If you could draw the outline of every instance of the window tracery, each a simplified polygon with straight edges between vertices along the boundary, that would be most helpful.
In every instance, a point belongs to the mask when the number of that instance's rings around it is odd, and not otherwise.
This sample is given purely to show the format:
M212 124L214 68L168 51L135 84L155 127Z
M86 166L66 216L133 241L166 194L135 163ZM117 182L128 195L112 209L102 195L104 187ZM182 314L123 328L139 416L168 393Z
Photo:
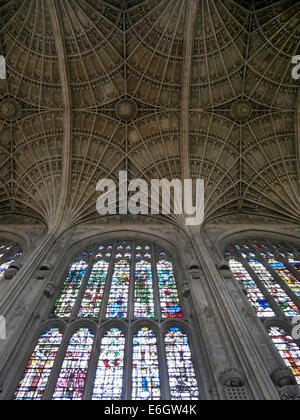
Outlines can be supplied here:
M127 398L135 400L184 399L199 399L199 391L192 356L192 347L186 334L179 323L185 317L181 302L172 258L163 250L153 244L134 241L116 241L110 244L97 244L80 252L70 265L68 273L49 316L52 323L63 322L66 326L66 331L54 348L47 349L52 357L48 360L48 352L42 358L42 343L38 343L29 363L43 367L44 358L49 370L40 371L40 380L44 387L40 389L39 381L29 376L27 380L21 379L15 399L42 399L50 396L55 400L78 400L86 398L96 400L118 400ZM162 369L169 369L170 379L163 379ZM53 328L50 335L60 330ZM134 326L138 320L140 326ZM128 345L131 351L125 351ZM98 330L94 331L97 323ZM90 365L94 366L90 372ZM167 328L170 322L174 323Z
M284 362L293 372L300 386L300 350L297 342L292 338L292 334L277 326L276 319L287 319L287 325L291 324L292 318L300 316L300 277L299 250L293 245L275 241L247 239L239 242L231 246L225 254L229 262L230 267L237 281L243 286L246 291L248 301L254 308L258 317L262 318L274 318L274 325L268 331L270 337Z

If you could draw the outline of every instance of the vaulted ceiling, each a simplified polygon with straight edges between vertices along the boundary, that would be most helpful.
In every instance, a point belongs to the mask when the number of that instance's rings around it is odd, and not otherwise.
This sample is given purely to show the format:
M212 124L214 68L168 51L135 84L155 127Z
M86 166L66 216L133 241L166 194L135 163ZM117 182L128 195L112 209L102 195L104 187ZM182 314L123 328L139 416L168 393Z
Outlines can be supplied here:
M296 0L258 0L254 1L214 0L0 0L1 53L7 58L7 81L0 81L0 214L14 213L33 216L53 227L61 223L72 225L97 217L95 185L100 178L117 178L120 170L128 170L132 178L204 178L206 187L206 220L226 214L240 212L275 216L298 223L300 219L299 158L300 114L299 83L292 79L292 57L300 53L300 2Z

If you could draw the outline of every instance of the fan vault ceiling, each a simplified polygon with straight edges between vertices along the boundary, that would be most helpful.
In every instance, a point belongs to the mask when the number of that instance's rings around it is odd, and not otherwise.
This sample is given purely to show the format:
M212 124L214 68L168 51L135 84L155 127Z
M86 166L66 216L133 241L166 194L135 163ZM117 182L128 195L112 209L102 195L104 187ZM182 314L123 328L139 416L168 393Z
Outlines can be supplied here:
M299 169L299 85L291 78L291 58L300 53L300 2L293 0L272 1L196 0L17 0L5 1L0 2L1 52L6 58L8 79L0 83L0 212L31 215L53 227L61 223L72 225L97 217L95 185L100 178L117 178L119 170L128 170L132 178L204 178L206 185L206 219L241 212L276 216L295 222L300 222Z

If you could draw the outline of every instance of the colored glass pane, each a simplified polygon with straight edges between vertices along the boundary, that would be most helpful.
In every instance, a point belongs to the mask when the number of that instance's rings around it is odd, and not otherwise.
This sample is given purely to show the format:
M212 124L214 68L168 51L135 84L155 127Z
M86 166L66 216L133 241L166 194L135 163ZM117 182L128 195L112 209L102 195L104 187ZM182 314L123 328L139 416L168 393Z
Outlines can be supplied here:
M95 379L93 395L93 400L119 400L122 398L123 382L124 357L125 347L125 335L117 328L113 328L106 333L102 339L101 344L100 355Z
M115 264L110 293L108 306L107 307L107 318L118 318L122 319L127 317L128 299L129 286L130 272L130 263L125 260L120 260Z
M153 290L152 267L151 262L143 260L136 263L135 280L135 288L134 311L134 316L137 318L154 318L154 303Z
M12 264L16 261L14 260L10 260L5 262L0 265L0 279L4 277L4 274L5 272L10 266Z
M159 365L157 351L157 342L155 334L148 328L143 328L134 335L133 344L133 356L132 387L132 400L160 400L160 388Z
M272 317L276 316L270 305L256 284L242 264L242 263L234 259L230 259L229 262L230 267L236 279L242 284L244 288L247 292L247 297L252 306L254 307L259 317Z
M292 317L298 315L298 309L296 305L292 301L282 288L271 275L267 269L266 269L262 263L254 259L250 259L249 264L259 278L262 282L270 294L281 308L285 315Z
M101 260L94 264L94 265L88 282L86 288L79 313L79 317L86 317L84 318L93 317L99 317L102 300L106 283L108 270L109 266L109 261Z
M80 260L73 264L71 267L66 281L55 304L54 309L52 313L52 317L63 318L68 318L70 317L81 286L83 280L85 276L87 268L87 264L84 260Z
M195 400L199 399L199 394L197 382L193 365L191 353L188 341L187 335L178 328L173 326L166 335L165 339L166 353L168 368L171 397L174 400Z
M14 397L15 400L41 400L43 397L60 345L62 340L62 335L58 328L54 328L47 331L40 337L28 364L23 377L19 385Z
M271 259L270 258L269 263L274 270L278 273L281 278L292 290L296 295L296 296L300 297L300 283L296 278L283 264L278 261L274 260L276 259Z
M158 283L160 295L160 300L161 310L163 318L182 318L182 309L180 303L178 291L174 274L173 265L169 260L165 259L159 261L157 265Z
M89 362L92 350L94 335L88 328L80 328L72 337L70 341L62 367L60 373L53 396L53 400L81 400L83 396L87 375Z
M279 353L286 365L286 366L290 368L295 376L298 383L300 386L300 349L297 344L293 341L292 337L287 334L284 330L277 327L274 327L269 330L269 335L273 342Z

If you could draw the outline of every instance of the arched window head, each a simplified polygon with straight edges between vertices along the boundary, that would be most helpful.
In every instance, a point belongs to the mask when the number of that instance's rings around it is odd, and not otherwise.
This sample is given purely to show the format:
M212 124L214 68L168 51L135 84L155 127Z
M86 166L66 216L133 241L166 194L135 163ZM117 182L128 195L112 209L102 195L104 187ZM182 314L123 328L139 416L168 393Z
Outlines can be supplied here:
M15 400L41 400L43 397L59 349L62 339L62 332L57 328L52 328L41 335L36 346L20 383L14 397Z
M66 354L54 392L53 400L80 400L82 399L88 372L88 368L92 350L94 338L94 334L87 328L82 328L72 335Z
M14 242L9 240L4 239L0 239L0 281L4 276L5 272L12 264L16 262L16 259L20 256L22 252L20 247Z
M171 255L154 244L133 240L96 244L84 249L73 258L56 300L49 309L51 323L56 321L66 325L66 332L56 347L50 347L49 351L52 358L42 357L42 344L38 343L26 377L27 387L19 385L17 396L22 392L30 399L77 400L85 399L114 401L124 399L141 400L178 399L199 399L199 394L191 350L185 333L171 324L182 318L188 323L179 295L174 262ZM34 373L34 366L43 366L44 360L48 368ZM75 325L85 325L75 332ZM32 386L38 382L38 391ZM166 329L169 333L164 336Z
M183 313L172 259L165 251L155 249L153 245L124 241L113 244L105 244L96 246L80 253L81 258L72 263L69 272L58 297L50 317L68 319L72 316L82 318L98 318L104 315L107 319L152 318L174 319L183 317ZM154 303L156 295L157 304Z

